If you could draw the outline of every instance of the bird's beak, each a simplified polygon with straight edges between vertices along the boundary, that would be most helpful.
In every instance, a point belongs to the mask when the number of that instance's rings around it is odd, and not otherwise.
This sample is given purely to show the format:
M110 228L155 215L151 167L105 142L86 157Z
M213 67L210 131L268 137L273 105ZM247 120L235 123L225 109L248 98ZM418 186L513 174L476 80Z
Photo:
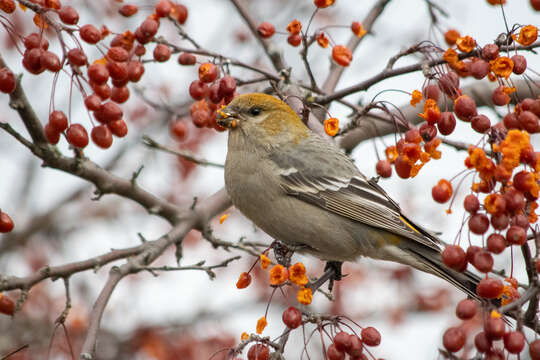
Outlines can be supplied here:
M225 107L223 108L216 113L218 113L217 118L217 124L223 127L231 129L236 128L238 125L238 121L237 114L233 111Z

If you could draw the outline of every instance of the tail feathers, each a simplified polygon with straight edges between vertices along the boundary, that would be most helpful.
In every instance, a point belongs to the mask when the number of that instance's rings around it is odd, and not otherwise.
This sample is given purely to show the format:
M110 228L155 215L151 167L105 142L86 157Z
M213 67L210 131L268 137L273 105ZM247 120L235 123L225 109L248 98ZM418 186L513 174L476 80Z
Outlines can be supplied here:
M447 281L473 298L481 302L485 302L485 299L480 298L477 294L476 291L477 286L481 279L480 277L468 271L462 272L455 271L447 267L442 261L441 254L430 248L419 251L416 249L406 249L429 269L431 273ZM495 301L499 304L493 304L499 306L501 301Z

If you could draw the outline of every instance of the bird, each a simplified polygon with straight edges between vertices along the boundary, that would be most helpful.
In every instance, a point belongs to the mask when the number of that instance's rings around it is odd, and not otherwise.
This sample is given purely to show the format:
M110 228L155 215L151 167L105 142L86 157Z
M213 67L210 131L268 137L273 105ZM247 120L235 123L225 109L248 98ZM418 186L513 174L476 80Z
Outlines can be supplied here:
M398 204L376 182L362 174L350 158L337 146L309 129L295 111L283 101L271 95L260 93L249 93L237 96L228 105L218 112L217 123L229 130L224 174L226 189L235 207L258 227L275 239L329 263L355 262L362 257L390 261L406 265L444 279L477 300L476 287L481 278L468 271L460 272L451 269L443 263L441 253L445 245L436 235L411 221L401 210Z

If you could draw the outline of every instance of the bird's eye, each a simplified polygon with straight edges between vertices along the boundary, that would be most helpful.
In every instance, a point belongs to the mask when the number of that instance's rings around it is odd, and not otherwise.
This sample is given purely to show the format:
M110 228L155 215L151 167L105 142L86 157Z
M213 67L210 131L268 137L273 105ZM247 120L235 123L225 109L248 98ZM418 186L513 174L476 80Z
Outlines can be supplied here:
M252 107L249 111L251 115L256 116L258 116L261 112L262 111L261 108L257 107Z

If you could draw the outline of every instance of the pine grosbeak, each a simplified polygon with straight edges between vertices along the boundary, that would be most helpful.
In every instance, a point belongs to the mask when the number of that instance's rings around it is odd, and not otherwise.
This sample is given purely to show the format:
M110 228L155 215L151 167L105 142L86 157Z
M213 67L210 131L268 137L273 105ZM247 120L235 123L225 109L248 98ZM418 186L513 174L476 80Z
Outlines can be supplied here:
M269 95L254 93L237 96L218 116L218 123L229 129L228 150L225 168L225 185L234 205L247 217L269 235L289 245L298 245L301 250L327 261L353 261L362 256L402 263L443 278L472 296L477 297L475 290L479 279L470 272L459 273L446 267L441 260L441 241L424 229L416 225L403 214L398 205L374 182L368 180L342 151L310 130L287 104Z

